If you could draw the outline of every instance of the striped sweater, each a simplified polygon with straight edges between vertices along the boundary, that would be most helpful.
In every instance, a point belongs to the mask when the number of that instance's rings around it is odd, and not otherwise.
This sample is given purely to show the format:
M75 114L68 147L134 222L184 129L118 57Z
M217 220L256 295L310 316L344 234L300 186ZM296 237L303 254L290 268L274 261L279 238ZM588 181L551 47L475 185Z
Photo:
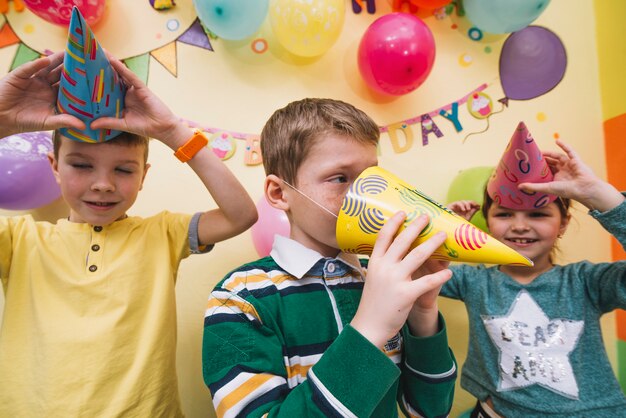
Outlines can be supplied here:
M410 335L407 326L380 351L349 325L358 307L364 282L364 267L354 255L341 254L336 258L326 258L292 240L277 236L271 256L245 265L228 274L214 289L209 300L204 323L203 352L203 377L211 392L218 417L374 417L389 418L398 416L397 403L408 417L433 416L446 416L451 409L457 365L448 346L444 321L440 315L440 332L432 337L420 338Z

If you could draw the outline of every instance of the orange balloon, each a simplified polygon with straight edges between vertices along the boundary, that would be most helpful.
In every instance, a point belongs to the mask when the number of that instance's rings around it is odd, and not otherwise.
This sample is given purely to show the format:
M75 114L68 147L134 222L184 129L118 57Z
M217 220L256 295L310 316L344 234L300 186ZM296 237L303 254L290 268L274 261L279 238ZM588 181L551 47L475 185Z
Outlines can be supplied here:
M452 1L450 0L410 0L411 3L421 8L430 9L437 9L446 5L450 3Z

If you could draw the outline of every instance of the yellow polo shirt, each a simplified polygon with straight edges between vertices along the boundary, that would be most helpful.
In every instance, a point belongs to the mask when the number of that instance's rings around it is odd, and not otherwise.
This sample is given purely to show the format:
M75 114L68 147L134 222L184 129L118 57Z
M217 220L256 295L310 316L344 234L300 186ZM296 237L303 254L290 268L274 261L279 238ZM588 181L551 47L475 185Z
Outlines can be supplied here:
M57 224L34 221L31 216L0 217L0 276L5 294L4 316L0 334L0 417L182 417L178 391L175 363L176 335L175 285L177 269L181 260L190 254L189 236L197 235L197 228L189 228L192 216L164 212L149 218L130 217L101 228L60 219Z

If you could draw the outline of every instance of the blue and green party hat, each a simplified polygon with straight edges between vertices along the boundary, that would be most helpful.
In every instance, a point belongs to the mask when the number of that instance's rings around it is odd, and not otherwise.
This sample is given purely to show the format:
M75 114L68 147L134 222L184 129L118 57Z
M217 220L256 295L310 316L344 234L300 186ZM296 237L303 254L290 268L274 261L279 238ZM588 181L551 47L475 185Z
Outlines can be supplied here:
M120 131L105 129L89 129L90 122L101 117L120 117L124 106L125 87L117 73L111 66L102 48L78 8L74 7L72 12L64 61L57 102L57 108L59 112L73 115L85 122L87 129L79 130L72 128L65 128L59 129L62 135L77 141L88 142L101 142L109 140L119 135Z

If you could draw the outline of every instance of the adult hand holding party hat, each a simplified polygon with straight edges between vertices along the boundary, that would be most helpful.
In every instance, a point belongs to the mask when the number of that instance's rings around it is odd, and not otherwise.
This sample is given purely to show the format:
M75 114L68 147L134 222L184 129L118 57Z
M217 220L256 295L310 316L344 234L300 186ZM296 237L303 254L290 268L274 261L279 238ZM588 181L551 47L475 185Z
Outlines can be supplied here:
M429 222L411 247L419 245L437 232L442 231L447 233L446 242L432 254L432 258L443 260L493 264L506 264L532 266L533 262L476 227L384 169L375 166L367 169L352 184L344 200L338 216L336 235L339 247L346 252L370 255L380 230L389 218L402 209L407 215L403 228L423 213L429 216Z
M555 200L557 196L544 193L522 191L517 187L522 183L544 183L553 181L554 176L532 136L523 121L519 123L507 146L498 165L488 181L487 192L494 202L503 207L519 210L530 210L544 207Z
M105 116L114 117L120 117L124 104L125 87L115 70L111 66L104 51L96 39L77 7L74 7L69 27L68 38L57 101L57 108L59 112L73 115L84 121L87 126L86 130L78 130L71 128L65 128L59 129L62 135L74 140L85 142L102 142L116 137L121 132L107 129L92 129L88 126L92 120Z

